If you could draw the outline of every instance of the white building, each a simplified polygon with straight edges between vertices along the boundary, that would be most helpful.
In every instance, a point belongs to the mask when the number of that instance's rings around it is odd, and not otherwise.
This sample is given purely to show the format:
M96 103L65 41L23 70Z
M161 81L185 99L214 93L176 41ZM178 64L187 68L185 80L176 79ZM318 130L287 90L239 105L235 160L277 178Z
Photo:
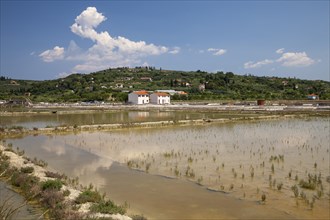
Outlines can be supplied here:
M139 91L136 91L129 93L128 98L128 102L134 104L148 104L149 102L149 93L147 91L143 90Z
M155 92L150 95L150 103L155 104L170 104L170 95L168 93L160 92Z

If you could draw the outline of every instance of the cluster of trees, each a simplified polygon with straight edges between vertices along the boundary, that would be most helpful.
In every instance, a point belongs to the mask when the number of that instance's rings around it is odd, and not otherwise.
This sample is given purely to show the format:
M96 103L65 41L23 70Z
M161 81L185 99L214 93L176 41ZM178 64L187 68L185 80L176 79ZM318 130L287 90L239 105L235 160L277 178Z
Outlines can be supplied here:
M187 72L185 71L174 71L158 69L154 67L138 67L134 68L122 67L124 68L109 69L89 74L73 74L65 78L61 79L42 81L35 81L17 80L17 85L10 85L10 79L4 77L0 77L0 99L8 99L12 97L29 94L32 101L57 102L100 101L111 101L122 102L127 100L127 95L129 91L143 89L147 90L168 89L173 89L187 92L190 95L176 95L171 98L174 100L195 100L218 99L246 100L265 99L269 100L280 99L306 99L306 96L313 93L319 95L319 99L330 99L330 82L318 80L304 80L293 78L265 77L259 77L251 75L236 75L231 72L226 72L208 73L200 70ZM142 80L149 77L152 80Z

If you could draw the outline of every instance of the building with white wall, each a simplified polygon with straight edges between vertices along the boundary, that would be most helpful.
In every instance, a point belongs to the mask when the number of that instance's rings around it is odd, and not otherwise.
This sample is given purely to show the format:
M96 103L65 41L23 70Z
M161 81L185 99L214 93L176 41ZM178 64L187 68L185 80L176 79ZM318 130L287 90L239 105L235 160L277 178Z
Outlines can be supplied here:
M150 95L150 103L155 104L170 104L170 95L168 93L160 92L155 92Z
M128 102L132 104L148 104L150 100L150 97L148 92L144 90L140 90L142 91L136 91L129 93L128 98Z

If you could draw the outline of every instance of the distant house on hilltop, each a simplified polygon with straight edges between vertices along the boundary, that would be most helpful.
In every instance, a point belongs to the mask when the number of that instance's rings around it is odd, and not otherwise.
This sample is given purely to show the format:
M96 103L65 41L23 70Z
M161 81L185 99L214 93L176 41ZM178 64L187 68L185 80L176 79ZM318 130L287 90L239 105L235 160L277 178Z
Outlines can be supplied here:
M308 96L307 94L307 99L310 100L318 100L319 98L319 96L315 94L309 94Z
M132 104L148 104L149 102L150 96L149 98L149 93L146 91L144 90L140 90L142 91L136 91L129 93L128 98L128 102Z
M150 95L150 103L155 104L170 104L170 95L168 93L160 92L155 92Z

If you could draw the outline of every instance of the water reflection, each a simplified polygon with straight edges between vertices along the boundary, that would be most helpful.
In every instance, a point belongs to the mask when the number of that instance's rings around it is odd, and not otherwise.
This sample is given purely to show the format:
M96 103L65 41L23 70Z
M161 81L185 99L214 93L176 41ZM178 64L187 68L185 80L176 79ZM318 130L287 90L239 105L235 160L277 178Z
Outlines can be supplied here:
M55 114L46 113L42 113L19 115L20 116L15 115L1 116L0 119L0 126L21 126L29 128L38 128L50 126L71 125L102 124L130 123L135 122L144 122L168 120L182 120L191 119L212 118L216 118L231 117L236 115L234 114L225 114L218 112L201 113L164 111L154 110L156 111L115 111L85 112L76 112L70 113L64 112L59 112Z
M78 176L82 183L86 185L92 183L97 187L108 193L119 202L127 200L138 205L132 203L133 209L140 210L153 216L165 209L173 210L172 216L169 212L157 217L176 217L178 213L188 211L180 206L183 201L192 206L201 206L206 210L212 206L203 193L191 204L189 194L193 193L180 188L187 183L175 188L176 182L169 182L150 175L134 172L120 166L119 164L130 164L134 167L152 174L175 177L184 180L189 180L214 189L228 192L232 198L238 198L248 201L256 201L260 200L261 193L266 193L269 206L292 214L299 218L327 217L329 206L327 194L316 202L318 207L314 207L315 212L310 213L304 203L298 207L290 189L292 185L299 184L294 178L295 174L301 179L305 179L309 173L316 174L322 173L322 181L326 183L326 178L329 173L329 153L328 144L330 139L329 124L329 118L314 118L310 120L295 119L267 121L248 123L235 123L218 125L140 129L130 129L102 132L83 132L76 134L29 137L8 141L21 148L31 157L36 156L47 161L52 168L73 176ZM170 204L161 204L150 207L157 199L161 200L172 193L184 195L180 203L173 198ZM284 155L284 160L271 161L270 157ZM168 190L165 196L160 190L165 190L167 184L174 184ZM285 186L280 191L276 189L276 183L281 183ZM306 191L307 196L313 198L313 191ZM324 190L329 192L329 184L324 184ZM155 191L148 191L147 187L155 187ZM140 201L136 198L144 197L146 201ZM292 172L292 178L288 178L288 172ZM135 184L141 184L142 188L138 188Z

